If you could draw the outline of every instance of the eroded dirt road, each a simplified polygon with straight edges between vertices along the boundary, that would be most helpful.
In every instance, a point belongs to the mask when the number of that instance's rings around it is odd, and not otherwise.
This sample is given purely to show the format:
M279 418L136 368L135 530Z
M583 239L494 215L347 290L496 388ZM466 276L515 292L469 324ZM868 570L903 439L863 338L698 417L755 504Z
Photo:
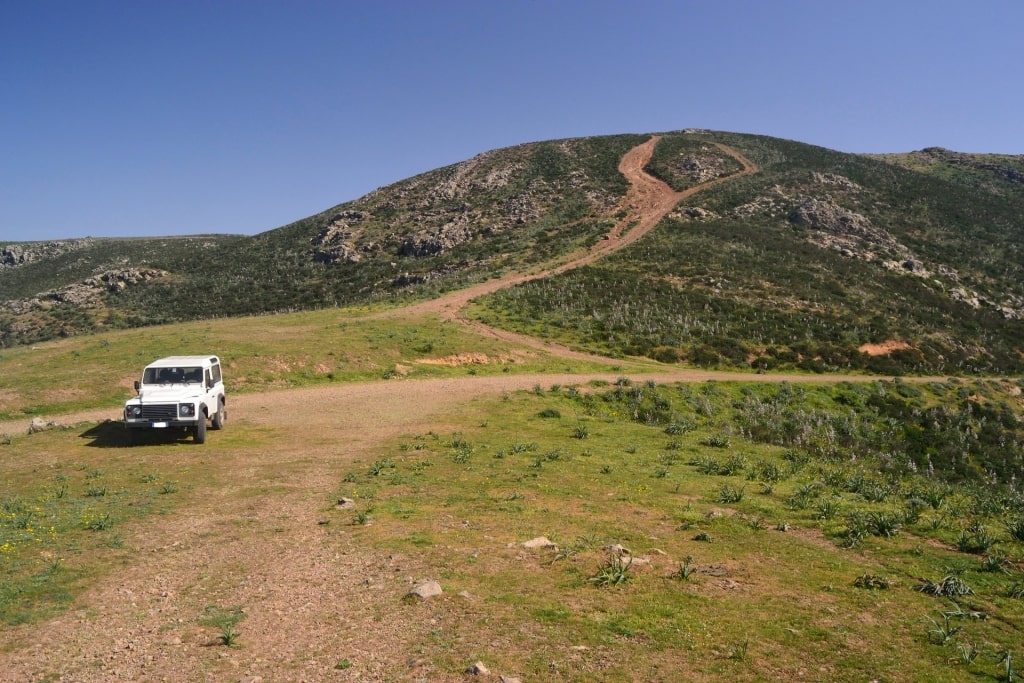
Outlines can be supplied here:
M631 185L627 194L610 213L620 216L606 237L589 249L527 273L512 273L402 310L437 312L445 319L457 321L481 334L544 351L563 357L614 365L622 361L575 351L561 345L489 326L465 316L463 311L473 299L521 283L562 273L586 265L636 242L651 230L682 200L723 182L754 173L758 170L756 165L735 149L715 143L720 150L736 159L743 166L739 172L708 181L679 192L644 171L652 156L659 137L653 135L649 140L633 148L623 156L618 168Z

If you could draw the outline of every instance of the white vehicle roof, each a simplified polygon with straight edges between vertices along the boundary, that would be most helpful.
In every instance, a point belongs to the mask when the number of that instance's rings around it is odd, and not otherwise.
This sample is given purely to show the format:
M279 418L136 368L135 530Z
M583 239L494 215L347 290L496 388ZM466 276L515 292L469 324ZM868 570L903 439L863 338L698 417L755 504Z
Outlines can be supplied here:
M179 356L171 356L159 359L149 364L147 367L167 367L200 366L219 364L219 357L212 355L183 355Z

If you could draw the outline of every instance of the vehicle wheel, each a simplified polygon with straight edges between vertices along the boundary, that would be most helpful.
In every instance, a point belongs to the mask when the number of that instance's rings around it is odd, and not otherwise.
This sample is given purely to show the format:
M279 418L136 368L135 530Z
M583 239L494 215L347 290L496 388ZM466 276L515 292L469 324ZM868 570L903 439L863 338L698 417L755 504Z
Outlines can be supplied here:
M200 413L199 419L196 425L194 433L194 443L199 444L205 443L207 428L205 417Z
M217 430L223 429L226 418L226 408L223 403L219 403L218 410L213 416L211 422L212 429Z

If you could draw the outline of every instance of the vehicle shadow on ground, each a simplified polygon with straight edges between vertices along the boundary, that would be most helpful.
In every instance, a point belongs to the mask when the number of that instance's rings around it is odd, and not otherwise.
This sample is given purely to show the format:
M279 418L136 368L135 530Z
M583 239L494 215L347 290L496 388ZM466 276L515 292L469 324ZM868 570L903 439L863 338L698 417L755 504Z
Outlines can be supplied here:
M107 420L89 428L79 435L82 439L92 439L86 446L101 448L121 448L137 446L176 444L190 439L190 434L183 430L138 430L130 431L126 429L123 422L119 420Z

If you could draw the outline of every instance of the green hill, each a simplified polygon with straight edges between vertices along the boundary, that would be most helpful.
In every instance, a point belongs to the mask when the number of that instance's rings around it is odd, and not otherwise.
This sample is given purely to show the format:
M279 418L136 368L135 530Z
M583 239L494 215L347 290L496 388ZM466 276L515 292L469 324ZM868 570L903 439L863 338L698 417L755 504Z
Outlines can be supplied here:
M712 144L725 143L755 161L760 171L697 193L680 204L657 229L626 250L583 268L502 291L481 300L476 314L488 322L553 338L578 348L703 366L899 373L1019 373L1024 367L1024 258L1024 184L1020 157L959 154L942 150L876 157L849 154L767 137L703 131L680 131L662 135L647 170L679 190L738 170L737 162ZM616 206L629 188L616 166L625 152L649 136L624 135L533 143L488 152L461 163L410 178L289 225L251 237L217 236L124 240L86 239L57 249L41 244L0 245L0 345L9 346L100 330L208 318L417 299L546 262L599 241L614 223ZM34 258L19 264L11 254L34 250Z

